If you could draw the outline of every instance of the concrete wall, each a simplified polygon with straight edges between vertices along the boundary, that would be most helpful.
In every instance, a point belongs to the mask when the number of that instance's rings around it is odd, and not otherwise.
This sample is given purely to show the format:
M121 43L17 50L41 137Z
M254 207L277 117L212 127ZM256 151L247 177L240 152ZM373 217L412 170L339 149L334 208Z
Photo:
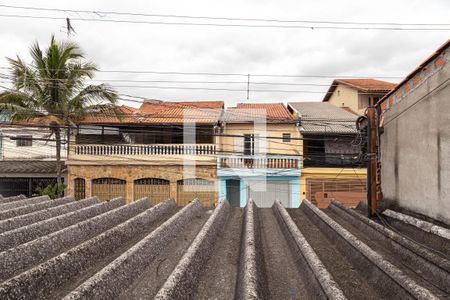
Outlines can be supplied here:
M5 127L0 129L0 136L1 140L0 145L0 159L7 160L56 160L56 144L54 141L54 135L50 136L51 132L47 129L43 128L31 128L19 127L17 128ZM32 140L32 146L24 146L18 147L16 144L16 140L12 140L11 137L21 136L22 135L30 135L36 139L48 139L51 141L39 140ZM64 144L61 148L61 158L66 160L67 152L66 144ZM65 140L65 136L63 132L62 139Z
M395 205L436 219L450 224L450 88L449 84L450 76L449 49L445 54L425 67L414 77L402 86L381 105L384 121L384 132L381 136L381 147L382 187L385 201L387 205Z

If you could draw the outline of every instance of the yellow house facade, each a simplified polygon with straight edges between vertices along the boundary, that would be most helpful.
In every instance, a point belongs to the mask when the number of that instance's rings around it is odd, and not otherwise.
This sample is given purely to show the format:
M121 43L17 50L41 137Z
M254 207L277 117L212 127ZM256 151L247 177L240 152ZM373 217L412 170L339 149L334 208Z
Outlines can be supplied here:
M247 203L248 199L252 198L258 207L271 207L275 200L280 200L285 207L298 207L300 203L300 190L299 181L301 165L301 150L302 144L301 135L297 128L297 121L282 103L261 104L254 103L250 104L239 104L235 107L226 110L222 119L222 134L217 141L217 146L221 154L218 158L217 174L219 183L219 199L227 199L234 206L244 207Z

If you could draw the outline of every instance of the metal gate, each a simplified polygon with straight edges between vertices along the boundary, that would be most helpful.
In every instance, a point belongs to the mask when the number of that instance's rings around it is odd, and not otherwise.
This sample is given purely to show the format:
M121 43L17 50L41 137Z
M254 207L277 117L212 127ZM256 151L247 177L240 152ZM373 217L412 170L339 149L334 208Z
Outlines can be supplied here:
M16 177L18 178L12 177L2 177L0 180L0 194L6 197L18 195L22 194L28 197L36 195L36 188L39 187L42 189L46 187L47 185L56 183L58 179L54 178L38 178Z
M290 189L290 185L289 181L279 180L254 180L248 182L247 187L247 195L248 199L252 199L258 207L269 208L273 205L275 200L281 201L282 205L285 207L290 207L290 200L291 196Z
M170 184L169 180L162 179L156 178L145 178L141 179L134 180L134 200L140 199L147 196L153 206L163 201L168 199L170 196Z
M320 208L326 208L333 198L341 202L348 207L354 207L361 201L366 199L366 181L362 179L335 179L337 180L329 179L316 179L312 180L306 180L306 198L316 205Z
M178 205L182 206L186 205L194 199L197 198L199 199L204 207L212 207L214 206L216 194L214 181L204 179L196 178L194 179L189 179L179 180L177 183L177 199Z
M81 178L76 178L74 181L74 196L76 200L80 200L85 198L85 179Z
M121 179L113 178L100 178L92 180L92 195L98 197L99 199L104 201L119 197L126 198L126 181Z

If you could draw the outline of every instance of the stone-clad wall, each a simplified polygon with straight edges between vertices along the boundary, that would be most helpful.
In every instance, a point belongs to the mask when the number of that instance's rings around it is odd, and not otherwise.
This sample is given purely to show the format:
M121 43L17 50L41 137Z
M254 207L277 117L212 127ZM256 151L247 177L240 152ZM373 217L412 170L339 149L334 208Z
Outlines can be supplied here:
M158 178L170 181L170 197L177 200L177 181L182 179L193 178L199 178L216 181L217 175L216 165L205 165L189 166L177 165L173 166L163 165L68 165L68 171L69 195L74 195L74 178L84 178L86 183L85 192L86 197L92 196L92 180L98 178L103 178L108 177L126 180L126 201L131 202L134 198L134 180L144 178ZM215 193L214 201L217 201L217 190Z

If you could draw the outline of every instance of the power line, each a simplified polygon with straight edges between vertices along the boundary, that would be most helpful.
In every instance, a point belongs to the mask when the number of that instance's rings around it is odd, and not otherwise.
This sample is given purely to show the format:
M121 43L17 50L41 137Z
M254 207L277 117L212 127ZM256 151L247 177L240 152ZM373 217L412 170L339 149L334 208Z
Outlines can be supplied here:
M143 85L111 85L111 87L116 88L132 88L151 89L174 90L186 90L215 91L238 92L247 92L247 89L221 88L201 87L197 86L193 87L165 86ZM251 92L264 93L287 93L310 94L333 94L333 92L329 91L300 90L269 89L250 89ZM374 95L383 96L388 92L359 92L358 95ZM140 102L136 100L121 99L125 101L136 102ZM10 81L0 81L2 83L13 83ZM65 90L64 87L55 87L61 90ZM3 86L0 87L14 91L14 89L10 89ZM145 97L133 97L138 98L146 99Z
M186 80L149 80L127 79L90 79L87 81L94 82L119 82L142 83L166 83L189 84L193 83L204 84L234 84L247 85L249 81L208 81ZM333 84L308 83L290 82L269 82L265 81L259 82L255 82L251 81L249 85L268 85L285 86L283 85L292 86L310 86L331 87L335 87L339 85L339 83ZM63 83L69 81L69 79L63 78L46 78L44 79L39 79L39 82L47 83L56 82ZM376 89L385 89L386 85L381 84L377 85L371 85L371 88ZM0 73L1 78L9 80L13 80L11 75L3 74Z
M208 116L202 117L198 116L190 118L189 116L183 116L183 120L189 120L191 119L195 121L202 120L209 120L213 118L219 121L220 117L220 114L224 112L225 110L221 108L215 109L209 109L196 107L195 105L188 105L181 102L161 102L167 107L172 107L186 109L196 109L205 113L214 113L214 116ZM140 112L131 114L123 113L118 114L110 112L103 111L99 111L96 115L98 117L113 117L117 118L121 117L126 118L144 118L179 119L179 116L168 116L162 115L158 113L148 113ZM300 118L306 123L327 126L337 124L348 127L348 124L355 120L338 119L324 118L307 118ZM268 117L263 120L270 121L289 121L284 119L278 118L274 118ZM139 103L145 103L145 101L139 100L134 100L120 99L123 101L131 101ZM16 92L15 90L2 86L0 86L6 89L11 91ZM51 114L57 116L64 116L61 114ZM34 113L28 113L33 117ZM313 123L316 122L322 122L322 124ZM123 122L124 125L128 122ZM245 109L241 110L245 112ZM155 123L154 121L149 123ZM353 126L350 128L354 128Z
M227 88L217 87L218 88L210 87L169 86L141 85L122 85L112 85L112 87L119 88L131 88L154 89L177 90L196 90L217 91L240 92L248 92L248 89ZM266 93L297 93L327 94L331 94L334 92L328 91L304 90L267 89L249 89L253 92ZM192 83L221 84L238 83L238 82L204 81L187 81L167 80L157 81L124 80L122 81L142 83L149 82L176 83ZM326 85L310 83L279 83L257 82L254 84L283 85L318 86L337 86L337 84ZM379 92L376 91L372 92L358 92L362 95L377 95L382 96L386 94L386 92ZM44 79L39 81L42 83L57 81L55 82L63 82L67 79ZM4 79L10 81L0 81L3 83L14 83L12 77L8 75L4 75ZM141 99L145 99L145 97L133 96L124 94L124 96ZM378 88L382 89L384 86L381 85L377 86L373 86L373 88ZM139 101L122 99L122 100L134 102L138 102ZM113 82L121 82L122 80L109 80ZM63 90L65 87L56 87ZM100 82L108 80L95 80Z
M363 27L319 26L311 25L307 26L301 25L267 25L245 24L231 24L209 23L178 22L147 21L127 20L102 19L86 18L78 18L70 18L71 20L87 22L98 22L119 23L136 24L159 25L189 26L201 26L237 28L259 28L288 29L331 30L372 30L395 31L450 31L450 28L429 28L421 27L423 28L415 27L408 28L398 27ZM9 18L43 19L48 20L66 20L66 17L42 16L7 14L0 14L0 17Z
M95 72L104 73L114 73L137 74L147 74L170 75L205 76L238 76L247 78L249 73L231 73L209 72L191 72L169 71L143 70L110 70L100 69ZM253 77L270 77L293 78L345 78L350 79L354 78L361 79L387 78L396 79L401 79L405 76L369 76L347 75L314 74L249 74ZM66 69L49 69L49 71L57 71L64 70ZM11 70L11 67L0 67L0 69L7 69ZM39 68L33 67L34 69L43 70Z
M269 159L273 156L286 156L286 158L294 158L296 157L304 159L318 158L318 159L326 157L333 158L338 158L342 157L342 154L330 153L320 153L306 154L308 155L297 153L278 153L276 152L272 153L268 152L260 154L256 153L250 156L254 157L255 159L260 158L265 158ZM228 150L216 150L216 154L195 154L204 157L222 157L225 155L241 155L246 153L244 151ZM131 154L107 154L110 156L121 158L128 158L133 159ZM56 142L56 139L46 138L36 138L34 137L30 140L37 141ZM121 144L121 146L137 147L138 148L144 146L150 146L153 144ZM85 147L102 145L119 146L113 144L77 144L77 146L87 146ZM167 154L168 158L163 159L168 161L172 160L179 161L175 154ZM35 151L36 153L40 150L31 148L23 147L23 151L31 153ZM12 135L2 134L2 137L6 137L12 140L19 139L17 136ZM60 139L65 150L67 150L68 140L66 139ZM17 150L15 146L4 144L5 149L9 147L10 150ZM80 154L82 155L97 156L102 157L104 154ZM46 144L47 147L56 148L56 145L50 144ZM353 157L357 154L347 154L346 157ZM270 147L270 149L274 150L278 149L283 150L290 150L286 149L274 148ZM138 159L139 161L148 161L144 159ZM167 144L167 146L176 145L178 144ZM155 144L155 146L162 146L162 144ZM189 156L189 154L178 154L183 155ZM220 144L223 145L232 145L230 144ZM157 155L148 155L152 157Z
M290 140L297 141L311 140L320 141L333 141L337 140L337 137L311 138L307 137L295 138L297 137L291 137ZM160 132L153 129L147 129L137 130L134 128L132 129L121 129L123 133L158 133ZM35 124L8 123L7 126L17 126L30 127L47 128L51 128L51 125ZM243 134L231 134L211 133L211 136L226 137L234 137L243 138L246 136ZM273 140L283 140L283 136L263 136L259 135L254 137L260 139ZM84 124L86 125L80 124L81 129L93 129L92 126L101 126L103 125ZM339 137L356 137L356 132L355 134L339 135ZM71 126L63 125L58 126L63 129L72 128ZM154 127L167 128L167 126L163 126L159 125ZM183 129L182 125L177 127L180 129ZM123 124L118 123L117 125L126 125L125 123ZM110 127L110 125L105 125ZM177 128L176 126L173 127Z
M281 153L264 153L263 156L256 154L250 156L256 160L261 158L268 159L277 159L277 156L285 156L284 159L296 159L300 161L308 161L308 163L313 163L317 166L335 166L335 163L327 163L323 158L340 158L343 156L339 154L334 155L330 154L309 154L305 155L303 154ZM216 151L216 154L185 154L173 155L167 154L165 158L158 161L166 164L170 162L177 162L172 165L182 165L182 160L180 160L180 156L195 156L215 158L231 158L234 156L239 155L235 158L245 159L249 159L245 157L241 157L242 154L246 154L242 151L234 151L224 150L220 151ZM135 157L133 155L119 154L107 154L108 157L125 159L137 162L151 162L152 160ZM83 155L91 156L93 159L80 159L80 161L89 162L99 162L99 160L103 161L105 154L78 154ZM349 166L347 168L354 168L356 163L362 163L353 155L346 155L347 158L351 158L354 163L353 167ZM36 154L40 154L37 149L21 149L31 155ZM4 149L13 150L17 151L17 148L11 145L5 145ZM68 149L67 143L62 143L61 151L67 151ZM46 144L45 147L56 148L56 145ZM143 146L141 145L136 145L136 147ZM157 155L148 155L150 157ZM99 157L99 159L95 159L94 157ZM70 154L68 155L74 155L74 153ZM72 152L72 150L68 150Z
M219 88L199 87L189 87L167 86L160 86L138 85L114 85L111 87L120 88L133 88L154 89L158 89L181 90L194 90L217 91L241 92L246 92L249 90L245 89ZM298 90L292 90L270 89L250 89L251 92L260 92L264 93L268 92L277 93L307 93L328 94L333 92L320 91ZM386 92L372 92L368 93L359 93L359 94L382 95L386 95ZM4 83L10 83L8 82L0 81Z
M136 16L157 17L178 18L206 19L217 20L246 21L270 22L291 23L303 23L338 24L372 25L394 25L417 26L424 26L428 25L439 26L450 26L450 23L400 23L378 22L359 22L337 21L297 20L268 19L264 18L247 18L225 17L194 16L190 15L159 14L152 14L129 12L106 11L98 10L84 10L62 9L54 8L32 7L5 5L0 5L2 7L21 9L32 10L51 11L66 12L89 13L98 15L101 14L127 15Z
M450 26L450 24L442 23L414 23L394 23L372 22L353 22L331 21L292 20L263 19L249 18L213 17L198 16L154 14L132 13L96 10L96 11L66 9L31 7L4 5L0 5L1 7L26 10L50 11L67 13L68 12L93 14L100 18L71 18L71 20L94 22L108 22L138 24L169 25L196 26L236 27L269 28L302 29L308 29L312 30L317 29L376 30L393 30L397 31L406 30L412 31L433 30L450 30L450 28L432 27L435 26ZM111 18L107 19L102 18L101 14L106 15L122 15L181 19L196 19L220 21L263 22L270 24L232 23L205 23L183 22L144 21L136 20L120 20ZM2 14L1 17L24 18L47 19L59 20L66 19L66 17L44 16L8 14ZM287 23L292 24L299 23L308 25L284 25ZM315 24L330 24L325 26ZM407 27L409 26L419 26L417 27ZM422 27L424 26L433 26L431 27Z

